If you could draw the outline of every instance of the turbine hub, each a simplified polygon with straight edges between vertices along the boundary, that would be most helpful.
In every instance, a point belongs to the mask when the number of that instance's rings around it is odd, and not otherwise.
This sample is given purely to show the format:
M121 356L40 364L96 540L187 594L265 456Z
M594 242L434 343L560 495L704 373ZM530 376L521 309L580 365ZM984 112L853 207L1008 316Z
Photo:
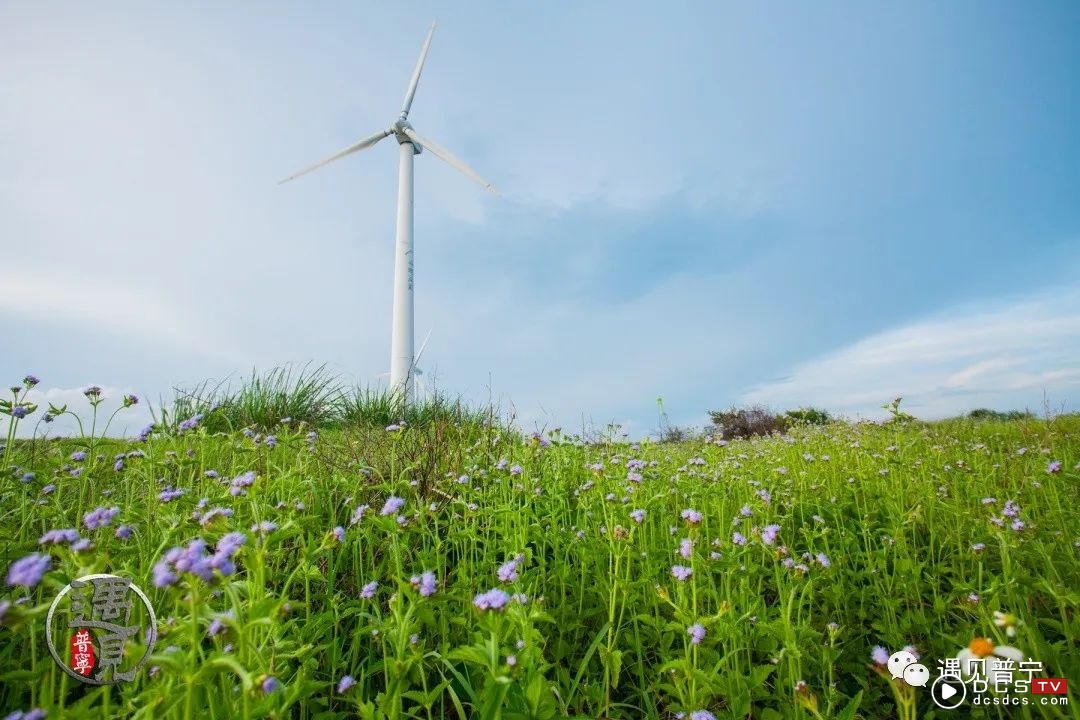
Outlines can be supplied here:
M400 144L404 144L408 143L412 145L414 149L414 154L419 155L422 150L421 146L410 138L405 133L405 129L412 129L412 127L407 121L403 115L391 125L390 131L394 133L396 139Z

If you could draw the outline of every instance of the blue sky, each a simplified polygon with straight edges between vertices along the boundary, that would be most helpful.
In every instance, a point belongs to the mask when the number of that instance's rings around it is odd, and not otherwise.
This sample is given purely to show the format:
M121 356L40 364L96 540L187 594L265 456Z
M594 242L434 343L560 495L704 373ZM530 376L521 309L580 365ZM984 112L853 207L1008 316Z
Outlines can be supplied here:
M410 119L418 130L462 157L504 192L494 198L427 153L416 164L416 324L418 339L432 331L423 364L440 387L478 403L493 397L526 427L622 422L635 437L656 429L658 395L673 423L703 425L706 410L759 401L777 410L811 403L850 416L881 417L880 405L899 394L919 417L941 417L977 408L1080 408L1080 32L1080 6L1072 3L683 3L674 8L640 3L539 4L413 3L409 12L366 4L74 3L0 4L0 230L4 260L0 267L1 376L14 382L30 371L44 379L38 397L75 402L88 384L157 398L175 386L233 377L291 362L324 362L351 382L372 383L388 368L396 164L393 140L282 187L277 180L394 120L428 22L440 21ZM145 418L133 413L121 429L136 430Z

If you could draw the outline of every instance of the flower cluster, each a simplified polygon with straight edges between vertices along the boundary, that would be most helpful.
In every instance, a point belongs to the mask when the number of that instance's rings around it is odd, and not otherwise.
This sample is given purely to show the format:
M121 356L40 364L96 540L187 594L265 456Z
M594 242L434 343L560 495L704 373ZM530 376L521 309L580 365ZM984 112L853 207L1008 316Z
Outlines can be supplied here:
M434 572L426 571L419 575L414 576L410 579L410 583L419 593L423 597L428 597L434 594L437 589L437 578Z
M497 574L499 580L504 583L510 583L514 582L518 579L518 575L517 571L519 566L525 559L524 555L519 555L508 561L499 567Z
M492 610L500 611L511 601L511 596L501 589L495 588L477 595L474 599L473 605L481 611Z
M51 556L44 554L33 553L14 562L9 568L6 581L9 587L20 586L31 588L40 583L44 575L49 569L51 565Z
M155 587L161 588L173 585L179 580L182 573L189 573L207 582L213 581L215 569L224 577L235 573L235 565L232 559L246 540L246 536L239 532L232 532L219 539L213 554L206 554L207 544L200 538L191 541L186 548L175 547L167 551L163 559L156 563L153 569Z
M109 508L100 507L88 513L84 517L84 524L90 530L94 530L109 525L114 517L121 512L119 508L114 506Z

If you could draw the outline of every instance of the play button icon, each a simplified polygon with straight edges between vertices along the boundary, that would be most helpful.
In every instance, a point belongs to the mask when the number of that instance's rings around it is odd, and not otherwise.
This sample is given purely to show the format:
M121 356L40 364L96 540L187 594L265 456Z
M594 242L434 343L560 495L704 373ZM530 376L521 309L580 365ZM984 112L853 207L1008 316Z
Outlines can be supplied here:
M932 699L937 706L943 709L954 709L960 706L966 698L966 685L958 678L941 675L935 680L930 689Z

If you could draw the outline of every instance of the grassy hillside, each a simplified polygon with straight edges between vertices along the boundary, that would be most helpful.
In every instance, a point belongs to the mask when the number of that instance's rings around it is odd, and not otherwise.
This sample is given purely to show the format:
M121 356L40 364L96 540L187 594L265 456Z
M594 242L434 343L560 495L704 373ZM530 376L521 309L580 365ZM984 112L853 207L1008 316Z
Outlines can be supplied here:
M806 426L774 438L642 445L589 443L559 435L522 437L483 422L482 414L454 419L435 415L402 427L347 426L317 431L290 418L272 432L225 428L194 419L177 432L131 441L81 439L8 443L0 495L0 564L8 581L0 595L0 711L45 709L51 717L182 718L555 718L692 718L932 717L929 693L892 680L874 659L909 645L931 670L979 637L1016 647L1045 666L1044 675L1080 679L1080 469L1080 419ZM134 681L103 687L86 686L66 676L47 653L44 628L49 603L71 579L98 571L126 575L145 591L158 616L155 653ZM1075 717L1072 706L975 710L989 717ZM138 637L128 654L142 655Z

